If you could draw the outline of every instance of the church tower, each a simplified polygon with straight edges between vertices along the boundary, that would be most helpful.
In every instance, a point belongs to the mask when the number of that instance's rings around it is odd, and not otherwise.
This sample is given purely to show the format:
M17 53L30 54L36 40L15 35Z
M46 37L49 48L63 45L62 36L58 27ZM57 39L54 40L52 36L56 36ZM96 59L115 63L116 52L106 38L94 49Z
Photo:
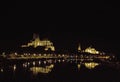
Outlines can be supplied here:
M82 51L81 50L81 47L79 43L78 48L78 52Z

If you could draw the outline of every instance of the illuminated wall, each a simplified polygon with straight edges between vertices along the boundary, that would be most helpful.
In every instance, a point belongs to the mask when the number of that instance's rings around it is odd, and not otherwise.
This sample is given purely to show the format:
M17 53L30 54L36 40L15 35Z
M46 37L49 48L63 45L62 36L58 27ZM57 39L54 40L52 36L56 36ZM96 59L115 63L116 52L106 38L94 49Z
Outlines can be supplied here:
M50 50L55 51L55 47L54 47L52 42L48 40L40 40L40 38L38 37L34 37L33 35L34 40L30 42L26 45L22 45L21 47L28 47L33 46L35 48L39 46L44 46L46 48L43 50L47 50L46 51L50 49Z
M93 48L89 47L85 49L85 52L93 54L99 54L99 51L96 51L95 48Z

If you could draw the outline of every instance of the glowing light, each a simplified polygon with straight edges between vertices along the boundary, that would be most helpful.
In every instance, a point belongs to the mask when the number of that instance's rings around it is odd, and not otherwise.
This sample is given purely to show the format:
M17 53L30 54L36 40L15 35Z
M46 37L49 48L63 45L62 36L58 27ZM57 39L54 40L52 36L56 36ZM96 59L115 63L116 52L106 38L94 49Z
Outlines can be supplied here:
M81 51L81 47L79 43L78 50L79 51Z
M16 51L15 54L16 55L17 55Z
M3 69L1 67L1 72L3 72Z
M29 69L33 72L34 76L35 75L39 73L48 73L52 70L47 68L41 67L33 67Z
M28 64L29 65L30 65L29 61Z
M79 70L81 66L81 65L79 63L77 66Z
M34 67L35 65L35 60L33 63Z
M41 64L41 61L39 61L39 64Z
M66 56L64 55L63 53L62 57Z
M99 65L99 63L91 62L89 63L84 63L85 66L89 69L95 68L95 67Z
M58 62L60 63L61 61L59 58Z
M36 56L36 54L33 54L33 56Z
M51 51L55 51L55 47L54 47L52 42L48 40L40 40L39 36L35 37L33 35L34 38L35 39L26 45L22 45L21 47L26 47L33 46L35 48L39 46L45 46L45 49L44 50L48 51L46 50L51 49Z
M85 52L93 54L99 54L99 51L96 51L95 48L93 48L89 47L85 49Z
M23 64L23 68L24 66L26 69L27 65L28 64Z
M48 62L44 61L44 65L45 64Z
M54 67L54 64L49 65L51 66L46 66L46 68L50 68L50 69Z
M14 65L13 68L14 72L16 69L16 65Z
M46 74L50 72L51 72L51 71L54 66L52 63L50 66L42 67L32 67L31 66L30 71L32 71L34 75L39 74L37 73L42 73Z

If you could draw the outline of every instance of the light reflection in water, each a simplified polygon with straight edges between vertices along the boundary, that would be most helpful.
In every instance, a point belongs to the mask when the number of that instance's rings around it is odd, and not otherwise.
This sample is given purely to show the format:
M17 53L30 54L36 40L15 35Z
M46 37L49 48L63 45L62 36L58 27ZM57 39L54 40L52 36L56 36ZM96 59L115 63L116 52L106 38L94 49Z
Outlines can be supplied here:
M29 70L33 72L33 74L44 73L46 74L47 73L51 72L52 68L54 68L54 64L57 63L62 63L60 62L65 63L76 63L78 69L80 70L82 65L84 65L86 68L91 69L92 69L99 65L101 63L89 62L84 62L84 63L80 61L69 59L68 60L62 59L54 60L50 59L48 60L31 61L28 61L20 64L23 65L23 69L25 70ZM16 67L20 65L15 66L17 65L16 64L12 64L14 65L8 67L12 68L13 72L16 72L16 69L19 67ZM0 67L0 72L1 72L5 71L1 68Z
M61 61L59 58L58 62L60 63Z
M47 74L47 73L51 72L53 67L54 67L54 64L51 64L51 65L43 67L31 67L30 70L31 71L33 72L33 75L37 75L39 73Z
M17 70L16 69L16 65L13 66L13 71Z
M44 61L44 65L45 64L48 62Z
M77 66L79 70L81 66L81 65L82 64L78 64Z
M35 65L35 60L33 63L34 67Z
M41 61L39 61L39 64L41 64Z
M83 64L89 69L95 68L95 67L99 65L99 63L91 62L87 63L89 62Z
M30 65L30 62L26 63L29 65Z
M25 63L23 63L23 67L27 68L25 67L27 67L27 64ZM28 63L28 65L29 65L29 64Z
M0 71L3 72L3 69L1 67Z
M90 69L92 69L99 65L101 63L91 62L84 62L86 63L79 62L81 63L77 64L78 69L80 69L82 64L83 65L87 68Z

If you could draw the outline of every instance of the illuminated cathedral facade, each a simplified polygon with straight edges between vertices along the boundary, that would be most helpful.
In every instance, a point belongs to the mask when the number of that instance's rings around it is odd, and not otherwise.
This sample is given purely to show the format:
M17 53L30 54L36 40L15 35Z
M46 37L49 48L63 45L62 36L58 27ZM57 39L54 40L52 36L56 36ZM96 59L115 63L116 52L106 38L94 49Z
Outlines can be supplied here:
M101 53L94 48L90 47L89 47L84 50L82 50L80 44L79 44L78 48L78 52L84 52L94 54L99 54Z
M51 51L55 51L55 47L54 47L52 42L49 40L40 40L39 35L35 34L33 34L33 40L30 42L26 44L28 45L23 45L20 47L28 47L33 46L35 48L39 46L42 46L46 48L44 50L46 51L50 49Z

